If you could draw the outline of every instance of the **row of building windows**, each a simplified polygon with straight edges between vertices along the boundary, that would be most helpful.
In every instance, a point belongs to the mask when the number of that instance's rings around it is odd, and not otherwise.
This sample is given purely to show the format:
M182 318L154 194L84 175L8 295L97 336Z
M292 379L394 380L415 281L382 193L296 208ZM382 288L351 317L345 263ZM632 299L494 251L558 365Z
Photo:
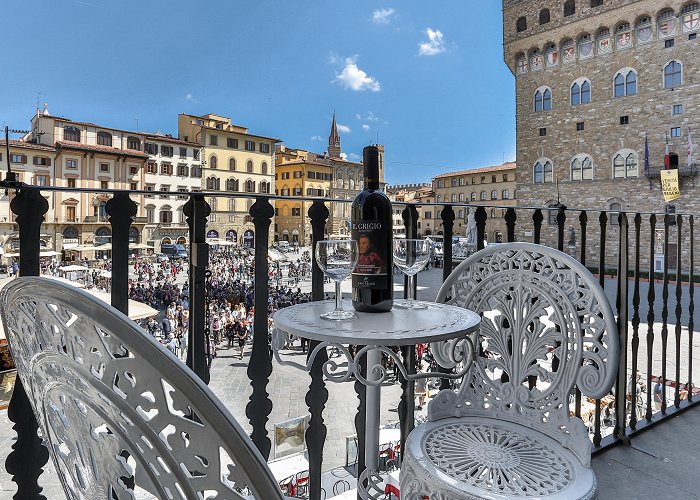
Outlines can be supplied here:
M227 138L226 143L226 147L232 149L239 149L239 140L236 138ZM244 140L244 148L246 151L253 152L256 150L256 145L255 141L249 140ZM259 153L270 153L270 144L263 142L258 143ZM214 146L219 146L219 136L211 134L209 136L209 145Z
M208 167L214 169L218 169L218 159L216 155L211 155L209 158L209 162ZM228 164L228 171L237 171L237 162L235 158L230 158ZM254 173L254 165L252 160L246 160L246 173ZM261 164L261 174L268 174L268 164L264 160Z
M437 188L464 186L467 185L467 181L465 177L460 177L458 178L454 177L449 180L449 186L447 180L438 179L437 184ZM498 175L491 175L491 183L495 183L498 182ZM485 176L480 176L480 184L483 184L487 182L487 176L483 175ZM502 174L501 178L503 182L508 182L508 174ZM471 176L471 185L477 184L475 176Z
M562 6L562 12L564 17L568 17L575 14L576 10L576 4L575 0L566 0ZM541 25L547 24L552 20L549 8L545 8L540 10L538 17L539 23ZM520 16L516 21L516 31L521 32L527 30L527 18L524 16ZM589 0L591 8L603 5L603 0Z
M637 70L630 68L626 68L617 72L613 80L613 97L622 97L637 94ZM570 87L570 104L574 106L591 102L591 84L589 78L581 77L574 81ZM664 65L663 76L663 88L668 89L673 89L682 85L682 65L679 61L673 60ZM552 89L544 85L536 90L533 97L533 107L535 112L548 111L552 109Z
M636 152L629 150L622 150L614 155L612 161L612 177L616 178L639 177L639 160ZM571 159L569 165L569 179L572 181L593 180L593 176L594 164L592 158L586 154L579 154ZM545 183L554 182L553 167L553 162L547 158L540 158L533 166L533 183Z
M213 176L206 179L205 184L207 190L221 190L221 179ZM238 179L228 178L225 183L226 191L236 192L240 191L240 183ZM243 192L254 193L256 192L256 182L249 179L243 182ZM271 193L271 182L261 181L259 184L259 192L267 194Z
M306 176L308 179L325 180L331 181L333 179L333 175L329 173L311 171L307 171ZM276 179L280 178L284 180L290 178L290 172L281 172L278 177L278 174L274 175ZM304 171L293 171L293 178L304 178Z
M446 195L443 198L440 194L436 196L436 202L467 202L465 193L456 194ZM508 189L506 189L501 191L501 199L506 200L510 199L510 194ZM481 191L478 196L480 201L489 200L487 191ZM490 194L490 200L498 200L498 190L492 190ZM477 201L477 192L471 192L469 201Z

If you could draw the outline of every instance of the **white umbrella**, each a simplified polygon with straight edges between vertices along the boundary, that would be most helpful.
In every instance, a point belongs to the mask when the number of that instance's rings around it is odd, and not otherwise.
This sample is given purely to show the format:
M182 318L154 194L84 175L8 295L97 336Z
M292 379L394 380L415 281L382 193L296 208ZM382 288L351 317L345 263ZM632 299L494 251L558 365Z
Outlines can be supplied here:
M112 278L112 272L107 270L104 270L99 273L99 276L108 278Z
M81 265L77 265L73 264L72 265L62 266L58 269L64 272L79 271L84 271L89 270L89 268Z
M143 303L130 299L128 301L128 310L129 312L128 317L133 320L137 320L149 318L158 314L159 311ZM108 304L111 304L111 293L103 292L93 289L86 289L85 291Z
M42 277L48 278L63 283L71 285L77 288L84 288L85 286L84 284L67 279L55 276L49 275L42 275Z

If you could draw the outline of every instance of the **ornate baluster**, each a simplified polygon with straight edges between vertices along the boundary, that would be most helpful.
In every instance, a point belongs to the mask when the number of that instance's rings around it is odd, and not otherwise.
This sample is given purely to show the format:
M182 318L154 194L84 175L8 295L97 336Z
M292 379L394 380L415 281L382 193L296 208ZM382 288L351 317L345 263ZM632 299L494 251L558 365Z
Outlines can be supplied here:
M606 212L601 212L599 219L600 227L599 261L599 285L604 288L605 282L605 258L607 222L608 220ZM602 438L601 433L601 419L600 400L596 400L593 443L597 447L599 446Z
M309 460L309 500L321 500L321 478L323 455L323 451L327 434L327 429L324 423L323 412L328 399L328 394L323 377L323 365L328 359L326 350L324 349L318 352L310 371L311 382L305 398L310 414L309 426L306 434L306 438ZM323 239L326 222L330 212L323 201L314 200L308 212L312 227L312 254L317 242ZM317 263L316 259L312 257L312 301L323 300L324 292L323 274ZM311 354L320 342L311 340L307 356Z
M668 299L669 291L668 260L669 240L670 216L667 214L664 215L664 259L663 276L662 299L663 303L662 312L662 329L661 333L662 345L662 372L661 376L662 390L661 412L665 416L667 407L666 394L667 372L667 350L668 328Z
M627 373L628 318L628 290L629 286L628 273L629 268L628 257L629 248L628 243L628 219L626 213L620 212L618 216L619 230L618 273L618 296L619 300L618 311L618 329L620 349L619 355L618 374L616 383L615 400L616 424L613 435L627 443L626 433Z
M559 251L564 251L564 235L566 216L566 211L567 207L559 203L556 219L557 225L557 247Z
M356 470L358 481L358 493L357 500L363 500L360 494L360 490L367 485L359 485L359 479L366 468L365 463L365 434L366 424L365 420L366 410L366 386L356 379L354 386L358 401L357 412L355 418L355 423L357 438L357 466ZM364 379L367 377L367 357L363 356L357 360L357 368ZM365 346L356 346L356 353ZM399 403L399 413L402 410Z
M639 277L640 267L640 244L641 222L641 216L638 212L634 217L635 231L635 252L634 275L633 310L633 316L632 321L633 333L631 345L632 349L631 400L631 408L630 427L635 430L637 421L637 384L638 362L639 334L640 317L639 313L640 295L640 281Z
M533 243L540 244L541 240L541 231L543 219L542 209L536 209L533 214L533 220L534 230L533 239Z
M209 246L205 240L207 218L211 211L202 194L193 194L183 207L183 212L186 217L189 228L190 247L189 288L190 295L189 302L188 349L186 363L206 384L209 379L209 370L205 355L205 348L208 343L208 335L206 317L208 313L205 296L206 274L209 256Z
M586 257L586 241L587 215L586 211L581 211L579 218L581 238L580 255L580 261L585 267ZM575 416L581 419L581 413L582 395L580 390L577 386L575 389Z
M14 423L13 429L17 434L17 439L12 446L12 451L7 457L5 463L6 470L12 477L12 481L17 484L17 492L14 496L15 499L29 499L46 500L38 483L39 476L43 473L43 469L49 458L48 451L42 444L42 440L37 436L38 426L31 405L20 378L17 377L8 410L8 419ZM10 204L11 211L17 215L16 221L19 227L20 245L20 267L19 271L21 276L38 276L40 272L40 243L41 225L48 210L48 202L41 194L39 190L33 187L20 187Z
M272 410L272 404L267 391L267 386L272 370L271 358L269 353L267 316L268 298L268 263L269 229L274 210L272 206L266 198L258 198L250 209L250 214L253 218L255 230L255 259L254 304L255 310L253 344L247 371L253 390L246 408L246 414L253 428L251 439L266 460L270 456L271 442L267 434L266 425Z
M128 316L128 280L129 230L137 211L137 204L129 198L129 191L119 191L107 202L105 207L112 229L112 269L111 292L111 305Z
M694 324L694 243L693 226L694 220L693 215L690 215L688 220L689 226L689 286L688 325L689 340L688 357L688 371L687 394L688 402L692 401L693 388L692 381L692 372Z
M507 242L516 242L515 235L515 231L517 216L516 211L513 207L506 209L505 219L507 231Z
M676 217L676 225L677 243L676 248L677 252L676 261L676 301L675 314L676 318L675 333L675 338L676 342L675 349L675 361L676 365L675 376L674 405L676 408L680 408L680 369L681 361L680 357L681 351L681 321L682 307L681 303L682 295L682 281L681 277L682 265L682 215L678 214Z
M648 309L647 318L647 338L646 342L647 346L647 409L645 417L649 423L652 419L652 364L654 336L654 314L655 292L654 267L656 223L656 217L653 213L650 218L650 243L649 266L649 282L647 298Z
M452 240L455 215L454 211L451 205L448 205L442 210L441 215L444 229L443 242L443 280L452 272L453 266Z
M477 250L483 250L486 231L485 233L485 228L487 217L487 212L483 206L479 206L475 213L475 220L477 227Z

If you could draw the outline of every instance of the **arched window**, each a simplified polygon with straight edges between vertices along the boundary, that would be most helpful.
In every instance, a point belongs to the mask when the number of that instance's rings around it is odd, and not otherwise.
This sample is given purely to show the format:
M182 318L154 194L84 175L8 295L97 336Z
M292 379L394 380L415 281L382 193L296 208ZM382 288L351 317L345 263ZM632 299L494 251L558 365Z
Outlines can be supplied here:
M267 163L263 161L261 165L261 173L263 174L267 174L268 172L268 165Z
M637 75L636 70L629 68L624 68L615 75L614 82L614 97L620 97L628 95L635 95L637 92Z
M252 160L248 160L246 164L246 167L247 173L252 173L253 171L253 164Z
M442 188L443 186L443 180L438 180L437 186L438 188Z
M570 168L571 166L571 181L592 180L593 176L593 165L591 157L585 154L581 154L574 157L571 161Z
M111 133L101 131L97 133L97 143L98 145L107 146L112 146L112 137Z
M459 196L459 200L460 202L464 202L465 201L465 197L464 193L460 193Z
M244 185L245 187L245 192L247 192L251 193L255 192L255 182L251 180L247 180Z
M213 197L209 199L209 204L212 212L214 212L218 210L218 202L217 198Z
M621 211L621 204L616 202L610 204L610 212L608 215L608 219L611 225L618 226L619 224L619 214Z
M546 24L550 22L550 10L545 8L540 11L539 16L539 24L542 25Z
M575 0L566 0L563 7L563 11L564 17L567 17L572 15L575 14Z
M539 89L535 92L534 99L534 106L535 112L547 111L552 109L552 94L551 89L545 87Z
M260 191L261 193L268 194L270 191L270 183L268 182L263 181L261 182L260 183Z
M465 184L465 179L464 177L460 177L459 180L459 186L464 186Z
M78 239L78 231L75 227L71 226L67 227L63 230L63 236L64 240L67 239Z
M573 106L581 104L585 104L590 103L591 99L591 85L588 79L583 78L575 80L571 87L571 105Z
M613 178L638 177L639 173L638 164L638 156L636 152L631 150L621 150L613 158Z
M233 178L228 178L226 182L226 190L229 191L234 191L235 183L235 179Z
M470 201L476 201L477 199L477 197L476 192L472 192L470 197Z
M480 194L480 200L483 201L487 200L487 193L486 191L482 191Z
M219 168L218 167L218 161L216 156L215 155L211 155L209 161L209 167L213 169Z
M664 67L664 88L671 89L675 88L680 86L682 82L682 66L680 62L672 60Z
M132 136L128 136L127 139L127 149L134 150L140 150L141 148L141 142L139 138Z
M508 191L507 189L502 191L502 199L506 200L509 199L509 189Z
M497 200L498 198L497 190L492 190L491 193L491 200Z
M80 142L81 137L81 133L79 128L72 126L64 126L64 140L67 141Z
M534 183L538 183L553 182L553 165L550 159L542 158L536 162L533 168L533 179Z
M442 198L441 195L437 195L436 200L436 202L440 203Z
M452 194L450 200L452 202L456 202L457 200L457 196L456 194Z
M236 162L235 158L230 158L229 161L229 170L231 171L235 171L236 169Z
M209 190L219 190L220 186L220 180L213 176L206 179L206 189Z
M229 198L228 203L228 210L231 212L235 212L236 208L236 202L235 198Z
M524 17L519 17L516 22L516 32L521 32L526 30L527 28L527 22L526 17L522 16Z

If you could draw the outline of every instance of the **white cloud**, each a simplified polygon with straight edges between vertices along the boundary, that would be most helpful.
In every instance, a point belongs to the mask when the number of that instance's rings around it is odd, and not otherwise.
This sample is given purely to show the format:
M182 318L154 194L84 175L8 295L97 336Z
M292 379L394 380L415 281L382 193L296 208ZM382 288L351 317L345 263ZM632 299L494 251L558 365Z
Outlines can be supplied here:
M380 84L376 78L370 76L356 65L356 57L345 58L344 65L342 70L331 83L339 83L343 88L358 91L362 91L369 90L377 93L381 88Z
M343 133L350 133L351 131L350 127L339 123L337 125L338 132Z
M319 135L315 135L311 137L310 136L310 140L318 141L322 141L323 140L321 136Z
M395 14L395 9L391 8L384 8L378 9L373 11L372 22L376 24L389 24L391 20L391 16Z
M196 98L195 99L192 93L187 93L185 96L185 101L190 102L198 102Z
M371 111L369 111L367 116L365 119L368 121L379 121L379 118L375 116L373 112Z
M341 159L346 160L348 159L348 157L347 153L341 152L340 157Z
M355 115L357 119L358 120L362 120L362 118L360 114L359 113L355 113L357 114Z
M428 40L419 44L419 55L432 56L446 51L443 35L439 30L433 30L428 28L424 31L428 38Z
M366 133L370 128L371 127L367 124L362 124L362 128Z
M348 157L348 158L350 161L354 161L356 162L360 160L360 155L355 153L350 153Z

